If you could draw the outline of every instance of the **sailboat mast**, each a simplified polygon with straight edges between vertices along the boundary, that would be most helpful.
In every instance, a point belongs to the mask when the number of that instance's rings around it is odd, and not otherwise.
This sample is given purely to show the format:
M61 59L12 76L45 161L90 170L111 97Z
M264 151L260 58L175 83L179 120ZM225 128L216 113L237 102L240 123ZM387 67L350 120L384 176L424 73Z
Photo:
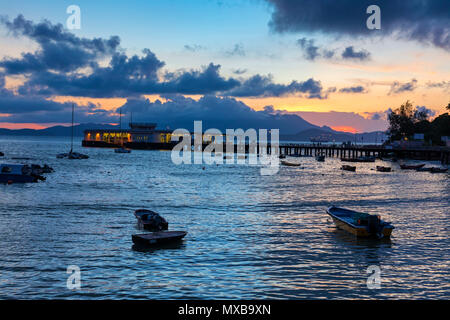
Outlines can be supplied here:
M120 129L122 129L122 124L121 119L122 115L121 110L120 108L120 119L119 126L120 124Z
M72 102L72 120L71 137L71 152L70 150L71 154L73 149L73 144L74 128L74 105Z

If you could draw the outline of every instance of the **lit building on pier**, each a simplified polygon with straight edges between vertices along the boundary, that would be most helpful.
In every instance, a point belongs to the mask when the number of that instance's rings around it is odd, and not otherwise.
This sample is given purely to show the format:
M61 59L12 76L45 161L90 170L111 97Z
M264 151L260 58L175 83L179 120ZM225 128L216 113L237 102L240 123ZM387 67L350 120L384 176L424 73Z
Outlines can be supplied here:
M85 130L84 135L83 146L90 147L110 147L121 146L133 143L171 144L172 140L172 132L168 130L156 130L156 124L152 123L130 123L130 129L99 129Z

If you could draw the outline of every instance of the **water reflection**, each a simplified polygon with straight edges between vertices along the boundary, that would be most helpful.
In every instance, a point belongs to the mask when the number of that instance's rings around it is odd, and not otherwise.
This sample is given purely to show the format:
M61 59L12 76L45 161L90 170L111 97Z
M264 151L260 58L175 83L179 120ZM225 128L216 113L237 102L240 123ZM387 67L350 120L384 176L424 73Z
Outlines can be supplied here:
M337 299L348 298L449 298L448 272L450 187L448 174L437 175L402 171L393 163L394 172L387 174L373 171L372 164L358 164L357 174L341 173L339 160L327 158L325 163L317 163L314 158L299 158L304 169L284 167L275 176L260 176L258 166L223 165L219 166L190 165L173 166L168 152L137 151L125 156L108 149L82 149L90 158L82 162L69 162L55 158L56 154L67 149L66 140L51 138L9 138L1 141L6 162L13 162L12 157L26 157L31 154L56 170L45 182L33 185L0 185L0 298L221 298L297 298ZM336 228L324 211L330 204L381 215L396 226L392 239L383 241L357 239ZM132 244L131 235L137 233L134 209L151 208L167 219L171 230L186 230L189 234L181 243L157 248L137 248ZM65 286L67 265L79 265L82 272L83 284L81 292L70 292ZM371 265L381 266L382 288L374 291L367 288L367 268Z

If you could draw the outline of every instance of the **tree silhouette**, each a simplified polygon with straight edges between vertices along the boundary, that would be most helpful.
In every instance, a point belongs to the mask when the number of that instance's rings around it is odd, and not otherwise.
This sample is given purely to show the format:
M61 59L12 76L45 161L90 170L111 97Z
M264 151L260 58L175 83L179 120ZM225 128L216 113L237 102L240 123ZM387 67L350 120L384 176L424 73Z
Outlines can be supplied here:
M413 107L412 103L408 100L398 108L394 110L390 113L388 117L389 123L388 134L390 138L390 141L398 140L411 137L415 133L418 128L424 127L428 122L428 118L429 116L427 112Z

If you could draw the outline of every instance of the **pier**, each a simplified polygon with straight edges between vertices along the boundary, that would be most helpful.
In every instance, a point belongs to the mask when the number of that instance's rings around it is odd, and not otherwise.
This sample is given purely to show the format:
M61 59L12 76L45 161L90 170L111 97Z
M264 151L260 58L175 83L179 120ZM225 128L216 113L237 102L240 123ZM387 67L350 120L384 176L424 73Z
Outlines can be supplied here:
M355 158L363 156L370 156L378 158L390 158L419 160L438 161L446 165L450 164L450 148L437 146L429 147L403 148L392 148L379 145L347 145L343 144L339 145L335 144L331 145L325 144L312 144L282 143L278 145L278 151L274 149L269 142L264 150L258 146L255 150L250 150L249 144L228 146L230 150L234 150L235 153L258 153L276 154L290 156L315 156L323 153L326 157L347 158ZM161 142L146 142L131 141L123 143L126 148L142 150L171 150L178 142L171 141ZM84 141L82 145L85 147L92 147L115 148L120 146L120 143L100 141ZM192 151L202 151L212 143L202 143L202 150L193 146ZM222 144L223 152L227 151L227 144Z
M401 148L391 148L382 146L372 145L349 146L337 145L283 144L279 144L279 153L288 156L313 156L321 154L325 155L326 157L349 158L355 158L363 156L371 156L379 158L394 157L398 159L408 159L434 161L441 161L442 164L450 164L450 148L437 146L431 147Z

